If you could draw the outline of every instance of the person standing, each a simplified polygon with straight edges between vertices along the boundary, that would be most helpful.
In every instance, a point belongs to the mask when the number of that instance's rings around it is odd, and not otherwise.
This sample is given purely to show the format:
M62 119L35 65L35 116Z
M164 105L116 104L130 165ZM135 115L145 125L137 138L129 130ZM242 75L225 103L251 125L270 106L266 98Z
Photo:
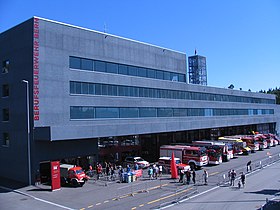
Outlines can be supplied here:
M207 185L208 183L208 173L205 168L203 174L204 180L204 184Z
M231 172L230 178L231 176L230 181L230 186L234 186L234 184L236 176L236 173L233 169Z
M241 181L243 188L245 185L245 180L246 176L245 175L242 171L241 173Z
M192 172L192 180L195 185L196 182L196 173L194 169Z
M190 183L191 177L191 173L189 168L186 172L186 177L187 185L191 184Z
M251 172L251 159L247 164L247 173Z
M159 177L163 176L162 175L163 169L162 165L160 165L158 166L159 170Z

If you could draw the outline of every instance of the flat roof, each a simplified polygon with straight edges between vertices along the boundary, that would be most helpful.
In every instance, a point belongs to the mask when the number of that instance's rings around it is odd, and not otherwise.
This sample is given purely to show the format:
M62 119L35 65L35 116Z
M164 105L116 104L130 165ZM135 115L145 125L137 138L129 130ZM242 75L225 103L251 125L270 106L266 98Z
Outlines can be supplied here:
M173 51L171 52L179 53L185 55L186 55L186 53L178 51L163 47L147 43L131 39L115 35L103 32L97 31L95 30L82 27L57 21L44 18L36 16L32 17L34 18L38 18L38 19L54 23L66 26L71 27L88 31L110 36L121 39L137 43L146 45L151 46L164 50Z

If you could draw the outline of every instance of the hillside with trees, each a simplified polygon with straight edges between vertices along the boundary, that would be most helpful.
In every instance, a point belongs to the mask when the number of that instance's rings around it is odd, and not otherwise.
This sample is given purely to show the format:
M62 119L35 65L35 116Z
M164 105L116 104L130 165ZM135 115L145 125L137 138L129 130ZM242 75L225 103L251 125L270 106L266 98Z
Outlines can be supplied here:
M280 88L275 87L277 88L273 89L269 89L268 91L263 90L259 91L260 93L275 94L276 96L276 104L280 104Z

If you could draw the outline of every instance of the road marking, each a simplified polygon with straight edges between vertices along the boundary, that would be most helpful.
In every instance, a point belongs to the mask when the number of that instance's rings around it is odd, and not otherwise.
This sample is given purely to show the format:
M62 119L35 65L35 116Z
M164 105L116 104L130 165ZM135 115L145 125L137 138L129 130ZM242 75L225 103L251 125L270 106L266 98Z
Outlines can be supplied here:
M219 173L220 172L214 172L210 174L208 175L210 176L215 175Z
M59 204L55 203L42 199L36 197L26 193L22 192L18 190L13 190L13 189L1 186L0 187L1 188L5 190L18 193L34 199L48 204L56 206L62 208L70 210L74 210L73 209Z
M189 188L187 189L182 191L172 194L169 195L155 200L149 202L146 204L150 204L149 205L154 203L157 202L158 202L165 199L175 196L179 194L185 193L186 192L194 188Z

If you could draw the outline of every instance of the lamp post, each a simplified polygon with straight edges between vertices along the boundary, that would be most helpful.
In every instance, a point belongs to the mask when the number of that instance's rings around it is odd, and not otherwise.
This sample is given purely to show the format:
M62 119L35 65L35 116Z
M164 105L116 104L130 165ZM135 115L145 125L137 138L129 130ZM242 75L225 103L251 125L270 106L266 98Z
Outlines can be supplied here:
M30 124L29 107L29 82L26 80L22 80L22 82L26 84L26 95L27 111L27 139L28 155L28 175L29 185L31 185L31 165L30 144Z

